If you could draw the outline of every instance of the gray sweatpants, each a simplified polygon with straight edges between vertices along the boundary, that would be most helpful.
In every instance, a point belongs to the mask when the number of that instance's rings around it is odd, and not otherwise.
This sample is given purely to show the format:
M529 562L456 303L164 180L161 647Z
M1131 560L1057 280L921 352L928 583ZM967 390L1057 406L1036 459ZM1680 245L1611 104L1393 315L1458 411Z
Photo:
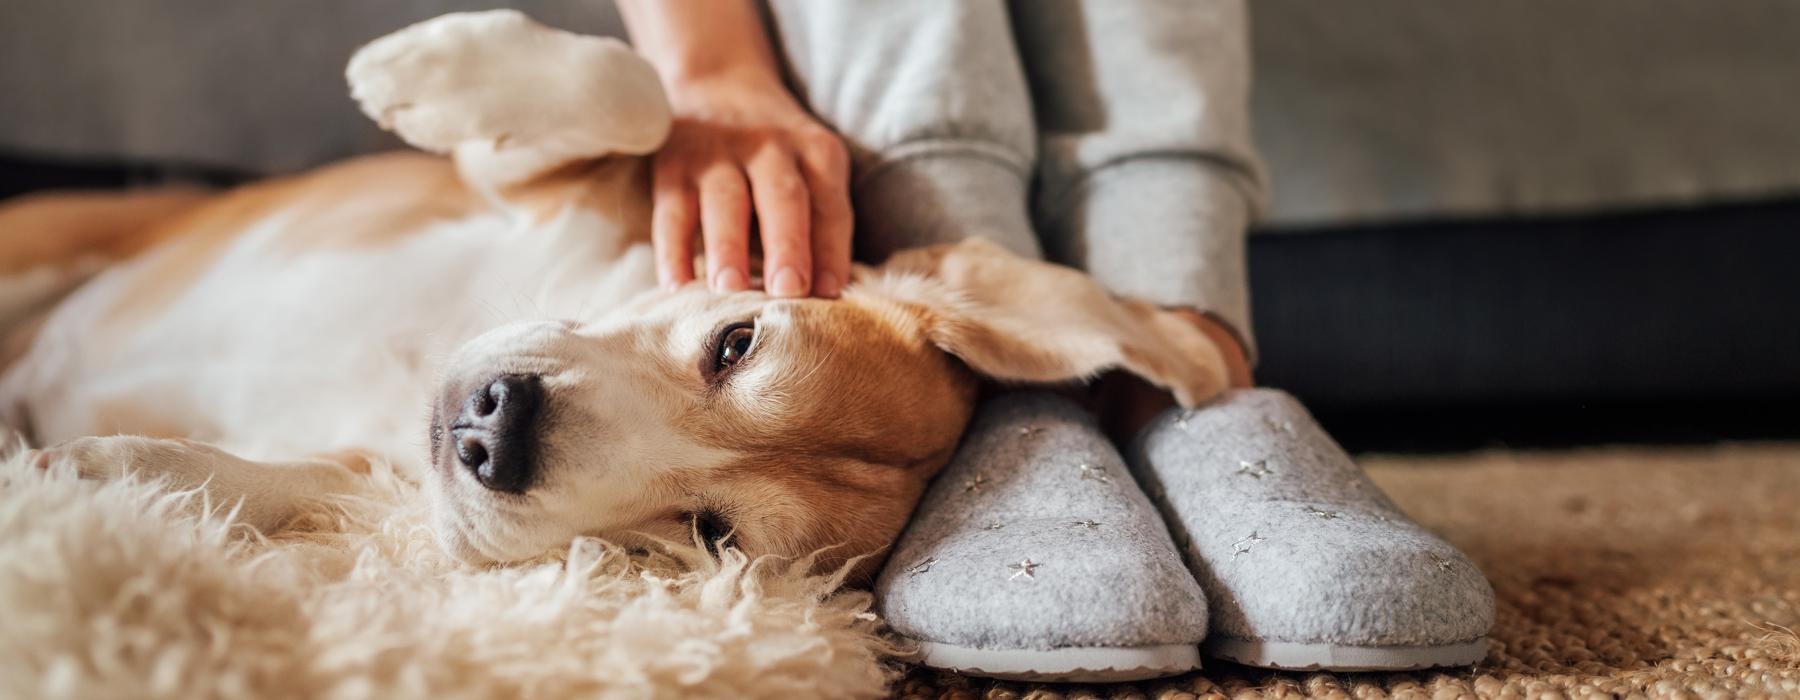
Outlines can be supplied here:
M1249 70L1245 3L1241 0L1017 0L1009 6L998 0L768 0L772 24L799 93L817 114L846 138L853 152L859 256L874 261L903 248L984 235L1022 254L1039 255L1086 270L1115 292L1214 314L1250 342L1243 234L1263 198L1264 176L1251 144L1248 120Z

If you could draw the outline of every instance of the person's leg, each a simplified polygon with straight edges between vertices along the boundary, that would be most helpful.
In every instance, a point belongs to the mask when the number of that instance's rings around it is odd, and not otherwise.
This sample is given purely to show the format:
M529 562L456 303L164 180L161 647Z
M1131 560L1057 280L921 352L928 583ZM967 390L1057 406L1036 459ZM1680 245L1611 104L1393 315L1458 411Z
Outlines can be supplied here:
M1169 411L1144 429L1132 458L1134 473L1149 488L1213 607L1208 651L1242 663L1280 667L1401 668L1470 663L1486 653L1481 640L1492 618L1492 593L1477 569L1451 547L1404 517L1292 398L1270 390L1239 390L1196 412ZM1250 335L1243 237L1264 188L1248 128L1249 65L1245 3L1241 0L1146 3L1103 0L1031 0L1015 3L1015 29L1031 84L1041 137L1036 217L1050 257L1085 269L1114 291L1171 306L1187 307L1224 322L1248 346Z
M925 496L876 585L882 609L893 628L920 641L925 664L984 675L1043 680L1124 680L1182 673L1198 665L1197 643L1206 630L1205 601L1146 496L1126 474L1123 460L1087 414L1067 401L1042 395L1010 394L984 400L956 455ZM896 250L982 236L1024 255L1041 256L1027 213L1029 179L1035 165L1036 137L1031 106L1004 3L999 0L860 0L848 3L775 0L769 4L778 38L802 98L849 142L855 162L854 193L859 259L875 263Z
M897 250L982 235L1023 256L1042 257L1027 211L1028 184L1036 162L1036 136L1029 95L1008 28L1005 6L997 0L874 0L842 3L801 0L768 1L772 27L799 96L822 120L844 136L853 158L852 200L856 215L855 239L859 262L878 263Z
M1195 0L1187 2L1115 2L1107 0L1020 0L1013 5L1015 31L1031 89L1040 138L1035 218L1050 258L1086 270L1113 291L1163 305L1192 308L1220 319L1248 345L1250 333L1243 235L1263 195L1263 174L1250 140L1248 111L1249 67L1245 10L1243 0Z

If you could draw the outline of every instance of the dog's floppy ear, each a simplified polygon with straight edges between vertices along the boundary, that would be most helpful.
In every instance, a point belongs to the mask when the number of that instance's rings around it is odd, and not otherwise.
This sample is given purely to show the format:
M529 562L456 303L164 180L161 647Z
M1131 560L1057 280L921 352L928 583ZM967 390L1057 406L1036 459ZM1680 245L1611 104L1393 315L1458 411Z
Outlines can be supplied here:
M996 379L1027 382L1056 382L1088 378L1110 369L1122 369L1173 393L1179 404L1190 408L1213 397L1227 385L1227 372L1220 350L1191 322L1145 302L1112 296L1089 276L1074 269L1019 257L981 238L897 253L882 266L890 297L921 309L923 331L930 341L980 373Z

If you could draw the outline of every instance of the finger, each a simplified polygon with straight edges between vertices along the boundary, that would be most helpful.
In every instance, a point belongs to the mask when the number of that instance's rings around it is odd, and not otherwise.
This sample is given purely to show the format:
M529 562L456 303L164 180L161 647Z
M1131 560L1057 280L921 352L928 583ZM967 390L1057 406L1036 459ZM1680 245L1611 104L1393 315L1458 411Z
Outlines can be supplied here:
M849 188L849 169L848 156L842 142L835 134L824 132L819 136L810 139L802 146L801 165L811 198L812 231L811 242L814 271L813 294L824 298L836 298L850 278L852 259L853 213Z
M810 292L812 275L811 226L811 205L806 183L791 153L784 149L766 148L752 159L747 168L760 231L764 257L764 287L772 296L789 298L806 296Z
M652 239L659 283L668 288L677 287L693 280L695 229L698 212L698 199L683 170L675 165L659 160L655 165L652 201Z
M744 176L735 163L722 162L710 167L698 178L700 216L709 283L712 289L723 292L741 291L748 288L748 258L749 198Z

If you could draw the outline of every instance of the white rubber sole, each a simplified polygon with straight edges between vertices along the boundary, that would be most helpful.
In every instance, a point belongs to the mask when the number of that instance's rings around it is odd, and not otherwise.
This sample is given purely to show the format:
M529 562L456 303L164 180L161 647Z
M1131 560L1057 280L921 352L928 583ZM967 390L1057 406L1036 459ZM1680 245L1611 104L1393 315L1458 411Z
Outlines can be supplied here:
M1368 671L1402 671L1438 667L1471 665L1485 658L1487 651L1486 639L1440 646L1400 646L1362 647L1246 640L1213 636L1205 641L1202 648L1207 655L1245 665L1265 668L1291 670Z
M1103 683L1136 681L1176 675L1200 668L1199 648L1194 645L1166 645L1124 648L1067 648L1048 650L1018 649L978 649L947 644L920 641L923 665L970 675L1009 680L1041 682Z

